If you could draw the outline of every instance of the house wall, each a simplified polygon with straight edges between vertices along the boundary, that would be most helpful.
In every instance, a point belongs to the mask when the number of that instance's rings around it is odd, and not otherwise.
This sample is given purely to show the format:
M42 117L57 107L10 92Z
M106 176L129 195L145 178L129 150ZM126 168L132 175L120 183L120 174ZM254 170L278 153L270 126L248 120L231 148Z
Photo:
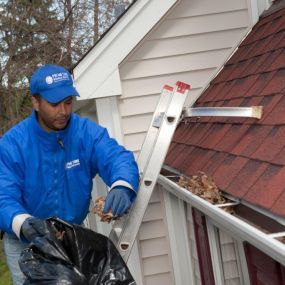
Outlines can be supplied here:
M122 128L125 145L137 154L140 149L162 88L165 84L173 85L178 81L183 81L192 85L188 96L199 96L208 83L218 71L223 63L246 33L250 24L250 17L246 0L182 0L120 65L119 69L123 93L119 100L119 107L122 118Z
M251 16L249 14L246 0L182 0L132 52L119 66L123 94L118 99L124 145L138 155L148 128L162 88L165 84L173 86L178 81L182 81L192 85L188 96L198 97L248 31ZM151 219L145 220L141 227L138 240L141 255L144 284L180 284L175 282L172 276L172 259L171 252L168 242L168 229L162 218L166 216L159 195L148 206L147 213L151 212ZM196 282L200 284L200 274L195 251L191 249ZM228 284L239 284L234 281L236 276L228 277ZM192 249L196 246L190 241L189 245Z
M143 285L155 285L159 284L168 285L175 284L172 272L172 261L169 252L169 242L165 218L165 209L161 191L157 186L154 190L138 234L138 241L141 259L141 265L143 276Z
M192 271L194 276L195 284L199 285L202 284L201 279L200 269L198 255L197 251L197 247L195 235L194 224L192 212L192 209L190 205L187 205L186 220L187 220L188 232L188 241L191 249L189 254L190 254L192 261Z
M236 241L229 235L223 231L219 229L219 242L221 253L221 260L223 268L224 275L225 285L244 285L240 266L239 254L237 251Z

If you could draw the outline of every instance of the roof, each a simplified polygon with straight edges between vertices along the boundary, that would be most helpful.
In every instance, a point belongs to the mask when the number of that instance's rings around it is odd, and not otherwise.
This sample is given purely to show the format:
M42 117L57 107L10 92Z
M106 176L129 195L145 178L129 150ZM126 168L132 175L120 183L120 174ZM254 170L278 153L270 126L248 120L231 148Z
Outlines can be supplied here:
M268 11L254 27L206 90L197 101L194 107L202 107L209 106L213 107L264 106L263 115L260 120L252 118L215 117L189 118L178 126L165 161L166 165L189 177L201 171L212 177L220 189L251 204L262 208L279 216L285 217L285 98L285 8L277 1L279 10L272 8L272 12Z

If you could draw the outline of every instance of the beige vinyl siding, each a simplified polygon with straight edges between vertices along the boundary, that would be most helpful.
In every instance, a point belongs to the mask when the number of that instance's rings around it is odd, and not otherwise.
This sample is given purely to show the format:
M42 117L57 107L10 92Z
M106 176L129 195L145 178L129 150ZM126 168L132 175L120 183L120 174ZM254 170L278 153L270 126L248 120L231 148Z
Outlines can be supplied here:
M127 99L134 99L148 95L149 96L158 96L161 92L164 85L170 85L174 84L178 81L182 81L191 83L191 90L198 88L201 88L206 78L208 78L212 76L215 70L215 69L209 67L209 68L203 70L199 70L175 73L172 73L164 75L159 74L155 76L136 78L131 79L122 81L123 88L124 90L119 102L121 104L126 104ZM144 106L140 105L143 110ZM191 82L188 81L191 79ZM121 114L124 116L124 113Z
M138 240L140 251L141 261L143 274L144 284L149 285L154 285L163 284L167 285L174 284L172 273L172 262L169 253L169 241L167 237L167 230L165 222L165 209L162 202L160 189L156 187L153 193L138 234Z
M225 285L243 285L242 279L240 275L239 264L239 259L238 261L239 256L237 251L236 248L234 239L229 235L223 231L219 229L219 237L220 241L221 255L224 273L225 283Z
M237 37L239 37L241 32L241 28L234 28L234 29L218 31L214 32L209 32L205 37L205 33L201 33L188 35L181 37L175 37L149 40L140 48L132 56L132 61L146 59L157 58L169 56L172 56L176 54L186 54L198 52L208 51L209 47L213 50L217 50L227 48L231 48L233 41L235 41Z
M203 51L196 53L192 54L194 53L173 56L165 57L141 61L139 69L135 68L138 62L130 62L125 64L121 70L123 75L126 80L135 78L150 77L156 76L157 74L161 75L165 75L173 73L180 73L189 71L202 70L211 68L215 68L220 62L224 60L225 56L226 48L208 51Z
M220 13L234 11L243 9L247 9L247 0L199 0L195 1L189 0L187 1L182 1L171 14L168 18L174 18L191 16L204 15L209 14ZM191 2L191 6L190 7L189 2Z
M174 284L170 278L168 273L162 273L160 274L153 275L147 276L145 278L144 285L170 285Z
M188 98L193 97L197 98L219 70L247 32L250 20L246 0L181 0L140 43L119 66L119 70L123 92L118 101L121 118L121 124L125 146L138 155L147 131L160 94L164 84L174 86L177 81L182 81L192 85ZM173 269L167 229L163 204L157 189L156 193L148 207L144 220L140 228L138 237L144 284L149 285L162 285L175 284L173 276ZM187 213L187 220L189 227L189 243L196 285L201 284L198 260L192 222L190 213ZM228 282L235 282L236 275L230 272ZM224 265L229 267L228 271L235 270L235 264L231 265L230 261Z
M214 76L246 33L249 25L249 17L246 0L221 0L217 1L207 0L182 0L168 14L129 55L120 65L119 70L123 93L119 100L119 107L122 118L122 127L124 138L124 144L138 156L144 137L149 125L157 102L162 89L165 84L174 86L177 81L181 81L191 84L191 89L187 98L199 95Z
M213 14L201 15L187 17L167 19L152 36L151 39L163 38L176 37L183 36L191 34L197 34L214 32L239 28L245 28L248 23L248 19L247 10L235 10L237 11L222 12Z

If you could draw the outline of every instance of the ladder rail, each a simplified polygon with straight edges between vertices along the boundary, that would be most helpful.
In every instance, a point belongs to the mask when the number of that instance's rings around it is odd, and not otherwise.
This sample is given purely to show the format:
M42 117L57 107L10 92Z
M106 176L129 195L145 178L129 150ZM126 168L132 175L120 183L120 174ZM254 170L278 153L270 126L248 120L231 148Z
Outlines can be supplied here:
M166 111L164 115L152 150L148 160L143 162L144 170L141 179L137 199L133 206L130 210L129 214L122 219L121 223L115 223L110 235L110 239L114 242L123 259L127 262L129 256L141 224L151 196L159 174L166 155L173 135L180 118L185 101L190 87L188 84L181 82L177 82L176 87L174 90ZM144 158L149 155L144 154Z
M161 93L160 98L155 110L151 123L143 143L141 150L137 159L137 162L140 173L143 173L148 162L148 160L154 145L156 141L159 130L160 125L164 115L166 111L170 101L173 95L173 87L166 85L165 85Z
M137 161L140 176L141 178L144 172L150 156L153 150L153 147L156 142L157 137L160 130L159 121L163 119L170 102L173 95L173 87L168 85L164 85L160 95L159 100L157 104L150 124L145 138L141 148L141 150L138 156ZM112 230L109 235L109 237L113 242L116 246L119 236L126 222L126 215L117 220L113 223ZM139 199L137 196L137 201Z

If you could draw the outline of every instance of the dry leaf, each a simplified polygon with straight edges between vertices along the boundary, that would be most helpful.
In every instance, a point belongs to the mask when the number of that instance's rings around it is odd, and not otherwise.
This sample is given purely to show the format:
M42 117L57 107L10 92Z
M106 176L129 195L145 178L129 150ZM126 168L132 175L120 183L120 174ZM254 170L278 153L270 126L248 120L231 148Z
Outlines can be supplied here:
M227 201L226 200L221 194L221 192L216 185L211 177L209 177L203 172L199 172L198 175L195 175L190 178L184 177L186 176L181 176L178 182L179 186L186 189L192 193L206 200L212 204L223 204ZM224 207L223 209L229 213L233 213L234 212L233 207Z
M100 217L102 222L107 222L109 223L113 220L115 220L119 217L113 215L111 209L107 214L103 213L103 211L105 203L105 197L101 196L95 200L95 204L92 210L90 211L92 212Z

